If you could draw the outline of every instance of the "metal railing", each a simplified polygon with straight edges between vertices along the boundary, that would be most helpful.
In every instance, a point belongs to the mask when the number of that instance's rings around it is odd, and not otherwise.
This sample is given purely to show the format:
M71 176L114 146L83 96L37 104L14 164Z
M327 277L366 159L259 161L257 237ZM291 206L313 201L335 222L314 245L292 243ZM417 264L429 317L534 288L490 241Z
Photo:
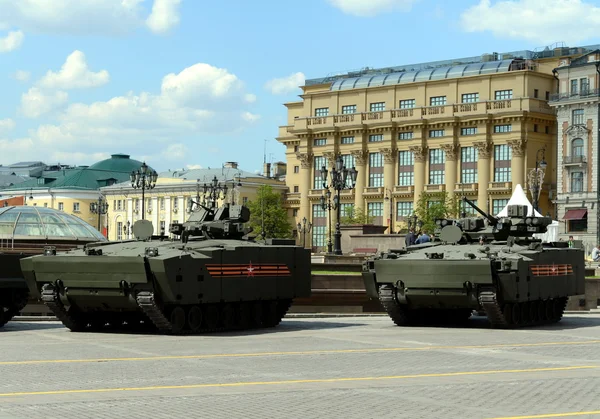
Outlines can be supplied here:
M586 156L582 155L578 155L574 156L564 156L563 159L563 164L571 164L586 163Z
M582 91L571 92L555 93L550 96L550 102L554 102L564 100L573 100L581 98L586 98L600 96L600 89L586 89Z

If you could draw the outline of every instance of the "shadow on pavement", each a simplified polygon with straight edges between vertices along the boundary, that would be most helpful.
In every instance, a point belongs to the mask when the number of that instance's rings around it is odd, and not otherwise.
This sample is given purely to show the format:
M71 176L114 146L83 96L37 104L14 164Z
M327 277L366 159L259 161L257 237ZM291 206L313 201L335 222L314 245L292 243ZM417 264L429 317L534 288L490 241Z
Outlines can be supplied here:
M61 322L57 321L9 321L7 324L0 328L0 334L5 333L25 331L54 329L64 328L64 326Z

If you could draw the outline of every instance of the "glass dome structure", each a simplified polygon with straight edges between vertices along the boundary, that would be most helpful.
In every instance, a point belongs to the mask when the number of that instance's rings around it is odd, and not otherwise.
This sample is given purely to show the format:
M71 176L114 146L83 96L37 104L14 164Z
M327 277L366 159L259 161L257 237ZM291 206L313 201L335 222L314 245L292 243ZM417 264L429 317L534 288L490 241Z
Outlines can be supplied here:
M12 239L25 240L79 241L89 242L108 241L105 237L93 227L84 221L76 217L54 209L34 206L11 206L0 208L0 240Z

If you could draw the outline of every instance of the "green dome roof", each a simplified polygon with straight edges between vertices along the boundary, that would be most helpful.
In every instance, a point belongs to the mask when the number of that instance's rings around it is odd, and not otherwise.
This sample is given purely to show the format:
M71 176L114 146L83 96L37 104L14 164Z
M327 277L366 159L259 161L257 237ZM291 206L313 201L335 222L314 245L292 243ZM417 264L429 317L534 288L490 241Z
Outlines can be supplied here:
M113 154L110 159L103 160L96 163L85 169L88 170L97 170L115 172L129 173L132 171L136 171L142 166L142 162L136 160L130 159L130 156L125 154Z

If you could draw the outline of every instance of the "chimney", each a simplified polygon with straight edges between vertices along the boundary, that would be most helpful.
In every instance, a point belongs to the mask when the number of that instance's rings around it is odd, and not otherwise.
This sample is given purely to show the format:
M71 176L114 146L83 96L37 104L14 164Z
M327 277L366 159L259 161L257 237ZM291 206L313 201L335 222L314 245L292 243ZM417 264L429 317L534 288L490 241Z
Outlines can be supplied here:
M274 177L278 178L286 175L286 172L287 164L284 162L279 161L279 162L274 163Z
M264 163L263 166L263 173L264 177L269 178L270 178L271 167L271 163Z
M238 163L236 162L225 162L223 166L225 168L230 168L237 169L238 167Z

